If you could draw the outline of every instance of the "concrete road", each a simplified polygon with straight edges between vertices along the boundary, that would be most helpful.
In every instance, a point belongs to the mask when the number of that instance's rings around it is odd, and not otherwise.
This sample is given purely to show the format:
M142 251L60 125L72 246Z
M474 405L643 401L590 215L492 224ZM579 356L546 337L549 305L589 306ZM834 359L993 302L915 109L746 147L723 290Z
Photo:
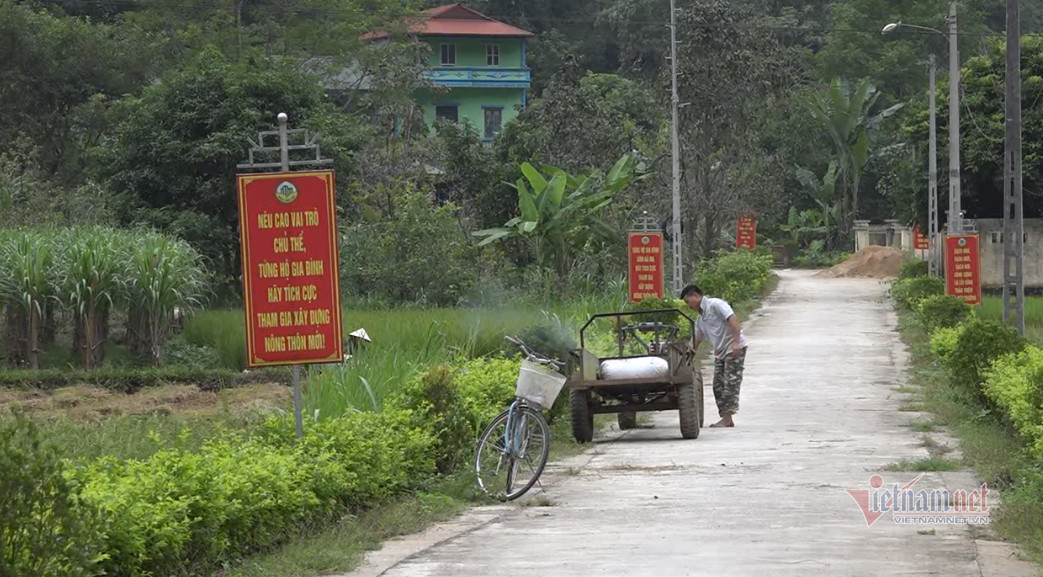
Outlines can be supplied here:
M928 457L921 434L913 432L907 424L924 416L900 410L904 396L895 390L903 381L906 353L895 331L896 317L885 300L885 285L873 280L817 278L806 272L782 271L780 288L748 324L749 350L736 429L704 429L698 440L680 440L676 412L656 414L647 428L609 435L581 458L551 466L543 491L534 490L526 503L476 509L459 520L386 545L356 574L395 577L446 576L737 576L865 575L1017 576L1035 574L1032 568L1013 559L1009 546L987 541L981 528L897 525L888 514L869 527L847 489L869 489L869 476L880 473L886 485L908 483L917 473L884 471L887 464ZM928 473L916 487L971 490L976 484L968 473ZM716 417L708 370L706 376L707 425Z

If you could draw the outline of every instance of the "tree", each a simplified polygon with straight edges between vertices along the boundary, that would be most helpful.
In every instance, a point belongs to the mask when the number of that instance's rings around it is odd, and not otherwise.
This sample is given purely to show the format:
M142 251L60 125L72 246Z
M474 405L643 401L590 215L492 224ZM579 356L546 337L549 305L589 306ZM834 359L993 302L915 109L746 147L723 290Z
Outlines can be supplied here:
M35 150L35 160L46 179L57 174L66 185L81 181L81 158L83 151L98 134L94 124L100 117L101 110L95 104L136 90L150 79L150 53L146 46L130 28L93 24L84 19L57 16L11 0L0 0L0 98L4 110L0 117L0 151L14 150L19 139L30 139Z
M816 204L822 220L822 232L826 239L827 245L832 246L839 215L839 205L836 198L837 162L831 162L825 175L820 180L813 172L801 166L796 169L797 177L807 194Z
M754 121L779 96L785 92L791 73L792 62L772 35L750 25L757 20L749 9L718 1L696 3L683 11L678 25L684 34L678 56L678 65L682 80L679 84L680 99L685 105L681 110L680 135L683 151L681 157L684 177L683 202L688 212L684 217L690 231L702 220L701 253L707 257L716 250L723 224L733 219L737 209L755 209L752 192L777 190L778 184L761 150L754 148L759 140Z
M967 60L962 71L964 113L961 120L961 141L964 207L972 218L999 218L1003 216L1004 138L1005 43L998 39L989 42L985 54ZM1026 219L1043 215L1043 35L1022 37L1022 143L1023 186ZM917 136L925 142L926 122L916 122ZM926 109L921 107L916 120L927 119ZM939 150L947 155L947 146L940 144ZM947 133L947 128L941 128L939 134Z
M614 160L635 150L649 151L663 122L655 99L639 84L617 75L584 73L573 63L556 75L540 99L534 100L504 131L495 145L500 161L515 165L525 162L550 162L568 171L577 171L589 168L608 169Z
M838 226L840 236L845 239L849 238L859 206L859 192L863 170L869 160L870 141L873 130L881 121L897 112L904 105L898 104L874 114L873 110L881 93L866 79L851 85L836 78L825 91L812 94L808 102L808 111L823 134L832 142L838 163L840 180L845 183L840 199Z
M258 129L272 129L277 113L287 112L294 127L307 127L320 132L323 155L333 158L342 173L349 173L348 157L367 133L355 120L341 113L328 103L315 80L284 65L264 63L231 63L215 53L207 53L137 97L124 99L113 112L117 120L111 134L96 153L95 172L116 193L125 197L119 216L123 223L142 222L185 238L207 257L226 291L234 290L239 272L239 255L237 235L238 212L234 192L236 165L247 157L247 137L255 138Z
M505 223L503 227L478 231L474 236L485 237L478 246L484 246L500 240L519 237L528 241L538 267L553 270L560 286L564 285L573 266L591 241L613 237L617 233L600 218L602 211L612 203L615 196L641 177L635 158L631 155L623 155L606 175L598 170L585 174L572 175L557 167L546 166L539 170L527 162L520 167L525 178L519 178L515 185L521 214Z

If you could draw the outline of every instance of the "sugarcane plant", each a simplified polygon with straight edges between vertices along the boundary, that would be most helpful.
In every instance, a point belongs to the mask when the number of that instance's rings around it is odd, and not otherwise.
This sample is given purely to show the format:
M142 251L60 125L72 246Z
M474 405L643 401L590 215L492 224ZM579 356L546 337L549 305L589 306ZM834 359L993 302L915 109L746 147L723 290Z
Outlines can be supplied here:
M95 368L101 365L104 359L104 346L108 333L109 316L115 301L125 295L126 269L121 253L121 244L129 240L109 229L94 228L82 230L67 231L58 237L59 244L63 246L62 255L63 266L59 269L64 275L63 300L75 319L72 347L73 358L82 358L84 368Z
M39 232L24 231L5 234L0 241L0 270L4 271L0 276L0 294L4 303L7 331L7 343L9 363L16 366L26 366L32 369L40 369L41 355L40 339L46 302L56 298L54 260L51 245L45 235Z

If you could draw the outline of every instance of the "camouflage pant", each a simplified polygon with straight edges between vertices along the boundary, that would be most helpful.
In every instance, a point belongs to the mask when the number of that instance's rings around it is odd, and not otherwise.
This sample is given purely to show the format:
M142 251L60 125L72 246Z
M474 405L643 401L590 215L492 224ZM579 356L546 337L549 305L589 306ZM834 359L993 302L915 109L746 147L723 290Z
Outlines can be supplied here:
M733 359L730 352L725 358L715 358L713 385L713 392L720 415L737 413L739 408L739 396L743 373L746 353L746 348L741 348L737 356Z

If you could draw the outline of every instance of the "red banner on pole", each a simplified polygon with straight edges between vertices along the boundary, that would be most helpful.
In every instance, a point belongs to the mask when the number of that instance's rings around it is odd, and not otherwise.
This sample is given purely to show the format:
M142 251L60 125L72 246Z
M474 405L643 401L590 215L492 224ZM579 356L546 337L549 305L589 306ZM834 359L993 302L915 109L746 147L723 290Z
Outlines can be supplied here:
M664 299L664 275L663 234L656 232L630 232L628 240L629 272L629 302L636 303L648 299Z
M343 348L339 284L338 242L333 171L310 171L237 175L244 300L246 317L247 361L250 367L297 364L340 362L343 358Z
M756 214L749 212L744 213L739 213L737 219L737 224L736 247L752 250L756 249Z
M914 224L913 231L913 246L914 250L926 250L930 248L929 237L920 230L918 224Z
M945 237L946 294L960 298L969 304L981 304L980 264L977 235L957 235Z

